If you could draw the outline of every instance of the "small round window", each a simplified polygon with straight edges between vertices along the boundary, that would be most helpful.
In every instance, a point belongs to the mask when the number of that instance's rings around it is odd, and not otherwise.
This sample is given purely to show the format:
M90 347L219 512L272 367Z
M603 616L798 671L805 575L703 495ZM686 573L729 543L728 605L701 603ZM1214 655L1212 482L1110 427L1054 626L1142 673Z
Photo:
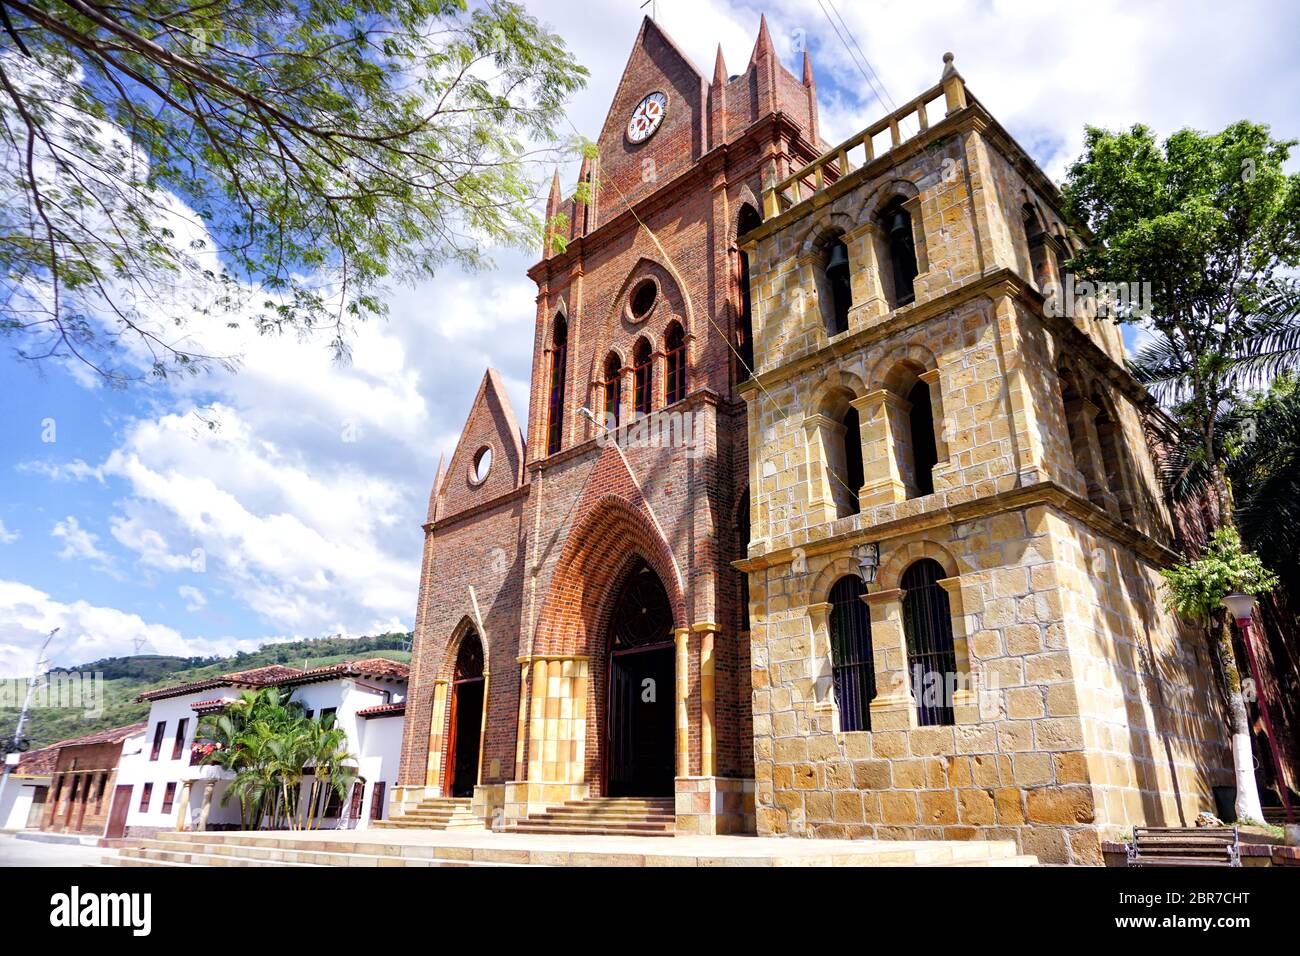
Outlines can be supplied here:
M658 291L657 284L651 279L645 279L635 287L631 296L629 306L632 317L638 320L646 318L655 306Z
M483 482L489 474L492 462L492 451L490 447L484 446L475 455L471 469L471 481L476 484Z

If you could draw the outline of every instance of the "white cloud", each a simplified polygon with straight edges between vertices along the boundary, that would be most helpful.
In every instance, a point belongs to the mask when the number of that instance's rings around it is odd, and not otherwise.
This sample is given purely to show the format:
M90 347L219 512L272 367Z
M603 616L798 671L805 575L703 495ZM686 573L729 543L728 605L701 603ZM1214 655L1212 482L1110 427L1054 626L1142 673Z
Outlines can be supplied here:
M47 634L56 627L60 629L49 651L49 658L55 663L64 665L135 653L137 639L146 642L153 653L181 656L203 656L253 650L261 641L224 639L186 638L170 627L145 621L137 615L80 601L67 603L56 600L47 593L18 582L0 579L0 676L27 675L34 665L37 651Z
M118 500L102 521L153 582L163 577L192 608L209 599L205 614L217 613L224 593L253 609L272 632L314 635L410 626L415 605L424 507L439 452L451 452L486 366L501 370L522 425L526 416L537 290L524 272L537 256L530 250L495 250L497 270L471 275L450 268L431 282L390 290L390 318L357 329L350 364L333 363L324 341L259 336L214 320L191 331L205 351L244 356L240 372L172 381L154 391L159 410L124 427L113 451L100 462L28 463L24 469L59 479L111 482ZM1078 151L1085 122L1114 127L1145 119L1164 134L1184 125L1218 128L1243 114L1274 123L1279 136L1297 134L1292 105L1300 95L1287 41L1296 15L1284 7L1247 24L1206 3L1138 7L1111 1L1059 7L1015 0L978 4L884 0L868 5L835 4L898 104L938 82L944 52L951 49L971 89L1054 177ZM557 29L593 77L569 110L574 128L588 137L598 134L641 18L636 6L537 2L529 9ZM820 88L823 137L834 143L883 115L815 0L770 0L766 7L773 36L786 64L794 69L793 32L802 29L811 44ZM719 41L731 73L744 70L756 36L759 11L709 0L661 5L660 22L708 78ZM108 563L96 537L68 517L59 554ZM184 242L197 227L178 204L177 227ZM576 161L563 174L572 186Z
M63 520L55 523L50 533L53 537L64 542L64 546L58 553L58 557L65 559L78 559L90 561L106 569L112 565L112 557L101 550L98 546L98 536L83 528L75 517L68 516Z
M273 627L304 633L401 627L413 610L418 572L418 538L406 554L392 547L393 529L404 524L412 530L417 524L408 488L352 464L313 465L302 448L284 448L259 436L239 411L225 404L209 408L218 429L196 428L194 415L172 414L136 423L102 467L105 474L124 481L131 495L112 524L115 540L134 551L144 565L163 571L198 571L216 576ZM328 453L318 449L316 462L328 462ZM410 544L410 534L397 539Z
M2 519L0 519L0 544L10 544L16 542L21 536L19 532L15 531L9 531L6 527Z
M186 600L186 611L193 613L201 611L207 606L207 598L198 588L187 585L181 585L177 590L179 595Z

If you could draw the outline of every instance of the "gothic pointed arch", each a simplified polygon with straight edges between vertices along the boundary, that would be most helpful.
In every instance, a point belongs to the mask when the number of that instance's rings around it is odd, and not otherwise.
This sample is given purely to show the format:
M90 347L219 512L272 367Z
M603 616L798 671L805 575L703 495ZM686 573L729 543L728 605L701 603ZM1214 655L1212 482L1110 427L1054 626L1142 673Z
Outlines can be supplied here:
M641 327L648 323L659 328L675 315L683 324L689 334L693 328L693 309L686 284L672 262L661 259L651 240L643 240L638 237L637 244L650 243L650 248L645 250L630 271L613 300L604 326L611 335L618 328L628 329ZM647 283L655 284L655 299L651 307L643 314L633 308L634 294Z
M535 640L536 654L586 654L593 651L617 596L618 584L634 562L641 561L654 570L664 585L677 627L686 625L687 613L679 570L666 542L641 503L614 494L604 494L589 503L572 527L555 568L539 618Z

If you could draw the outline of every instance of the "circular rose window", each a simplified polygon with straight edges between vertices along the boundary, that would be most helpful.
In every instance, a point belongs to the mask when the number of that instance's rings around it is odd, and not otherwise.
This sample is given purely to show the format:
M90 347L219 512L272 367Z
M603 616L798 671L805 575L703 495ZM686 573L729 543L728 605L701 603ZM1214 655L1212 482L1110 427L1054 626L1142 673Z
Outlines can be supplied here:
M488 446L484 446L475 454L470 471L470 479L472 483L478 484L484 481L489 474L492 463L492 449Z
M632 318L637 321L644 320L654 308L657 300L658 288L653 279L645 279L635 287L629 301L629 310Z

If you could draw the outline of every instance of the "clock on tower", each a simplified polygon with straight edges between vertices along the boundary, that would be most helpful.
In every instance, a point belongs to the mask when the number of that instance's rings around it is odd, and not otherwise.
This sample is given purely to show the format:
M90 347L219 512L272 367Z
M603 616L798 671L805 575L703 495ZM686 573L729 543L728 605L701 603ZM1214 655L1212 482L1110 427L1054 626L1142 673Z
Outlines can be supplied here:
M627 127L627 139L634 144L644 142L656 132L665 116L667 108L667 95L660 91L655 91L644 97L634 110Z

